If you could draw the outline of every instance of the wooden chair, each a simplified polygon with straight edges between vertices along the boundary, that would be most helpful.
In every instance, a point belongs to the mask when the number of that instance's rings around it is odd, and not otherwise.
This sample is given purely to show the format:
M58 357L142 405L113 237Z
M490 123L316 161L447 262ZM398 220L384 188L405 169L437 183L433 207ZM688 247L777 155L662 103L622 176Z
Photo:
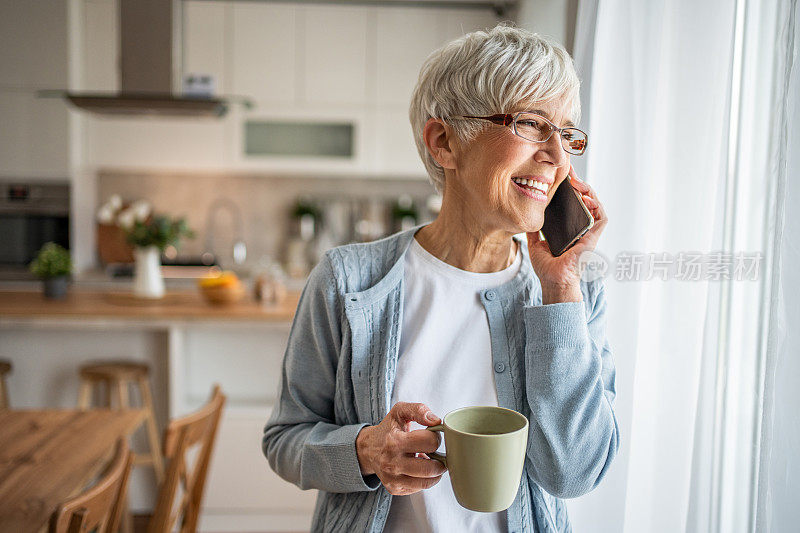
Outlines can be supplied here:
M5 382L5 375L11 372L12 366L10 362L5 360L0 360L0 409L4 409L9 407L9 400L8 395L7 386Z
M180 533L192 533L196 531L205 483L220 418L226 398L218 385L215 385L209 402L196 412L170 422L164 434L164 454L168 461L166 476L160 490L156 508L148 526L148 533L162 533L171 532L177 522ZM193 465L188 464L186 455L189 449L200 446ZM179 499L179 488L183 495ZM180 502L175 506L176 498Z
M81 494L62 503L51 517L49 529L50 533L80 533L95 530L99 533L111 533L116 532L120 521L122 505L125 499L128 479L132 465L132 455L124 439L120 439L116 448L114 459L102 478L92 487Z
M151 390L149 384L149 368L147 364L129 361L110 361L92 363L81 366L79 370L81 381L79 396L78 407L84 410L91 408L91 399L96 386L105 384L104 390L105 396L104 407L112 408L112 394L117 409L126 409L131 407L129 394L131 385L137 388L142 401L141 407L146 411L145 425L150 449L148 454L134 454L134 465L151 465L155 472L157 483L161 483L164 478L164 462L159 449L159 434L156 424Z

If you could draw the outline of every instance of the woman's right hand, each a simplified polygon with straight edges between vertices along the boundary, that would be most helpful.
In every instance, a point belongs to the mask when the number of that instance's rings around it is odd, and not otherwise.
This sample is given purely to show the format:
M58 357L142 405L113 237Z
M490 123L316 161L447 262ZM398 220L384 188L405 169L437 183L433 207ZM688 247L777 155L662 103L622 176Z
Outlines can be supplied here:
M362 475L376 474L388 491L394 495L408 495L433 486L439 481L446 468L439 461L415 455L435 452L439 445L439 434L428 430L409 431L411 421L427 426L439 425L442 421L426 406L421 403L397 402L379 425L363 427L356 439L356 451Z

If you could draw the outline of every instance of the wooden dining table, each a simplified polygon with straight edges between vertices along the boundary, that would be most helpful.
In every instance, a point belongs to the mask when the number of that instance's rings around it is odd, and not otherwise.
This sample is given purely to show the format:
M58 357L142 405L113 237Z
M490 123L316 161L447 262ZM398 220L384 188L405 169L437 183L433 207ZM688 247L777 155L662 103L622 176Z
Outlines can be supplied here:
M140 409L120 410L96 409L84 411L78 410L10 410L0 410L0 532L24 533L41 531L46 527L50 516L60 503L84 490L109 461L119 438L129 436L143 421L146 412Z

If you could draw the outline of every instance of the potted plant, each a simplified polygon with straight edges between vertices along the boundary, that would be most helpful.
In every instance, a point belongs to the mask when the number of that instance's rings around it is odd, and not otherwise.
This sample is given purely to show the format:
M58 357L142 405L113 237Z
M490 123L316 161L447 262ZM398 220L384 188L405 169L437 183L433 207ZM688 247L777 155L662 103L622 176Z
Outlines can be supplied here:
M39 251L36 258L30 263L29 268L32 273L44 281L44 297L49 298L58 299L63 298L66 294L70 275L72 271L72 263L69 251L54 242L47 242Z
M160 256L168 246L178 247L182 238L192 238L196 235L188 226L184 218L172 218L166 215L149 215L143 216L142 212L137 213L135 208L126 212L120 213L118 219L120 227L125 231L127 242L135 246L134 253L135 264L134 275L134 295L145 298L161 298L164 294L164 283L161 273Z
M392 212L394 231L404 231L410 229L417 224L418 218L418 213L411 196L403 194L399 197L393 207Z

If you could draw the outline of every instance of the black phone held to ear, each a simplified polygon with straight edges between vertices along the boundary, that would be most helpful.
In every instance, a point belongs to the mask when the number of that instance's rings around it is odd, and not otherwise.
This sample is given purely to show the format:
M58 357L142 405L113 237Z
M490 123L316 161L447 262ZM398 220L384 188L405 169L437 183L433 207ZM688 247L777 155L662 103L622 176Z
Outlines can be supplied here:
M550 202L545 209L544 222L541 231L547 242L552 255L557 257L561 255L572 246L592 227L594 220L590 212L583 202L579 194L572 186L568 178L561 182Z

